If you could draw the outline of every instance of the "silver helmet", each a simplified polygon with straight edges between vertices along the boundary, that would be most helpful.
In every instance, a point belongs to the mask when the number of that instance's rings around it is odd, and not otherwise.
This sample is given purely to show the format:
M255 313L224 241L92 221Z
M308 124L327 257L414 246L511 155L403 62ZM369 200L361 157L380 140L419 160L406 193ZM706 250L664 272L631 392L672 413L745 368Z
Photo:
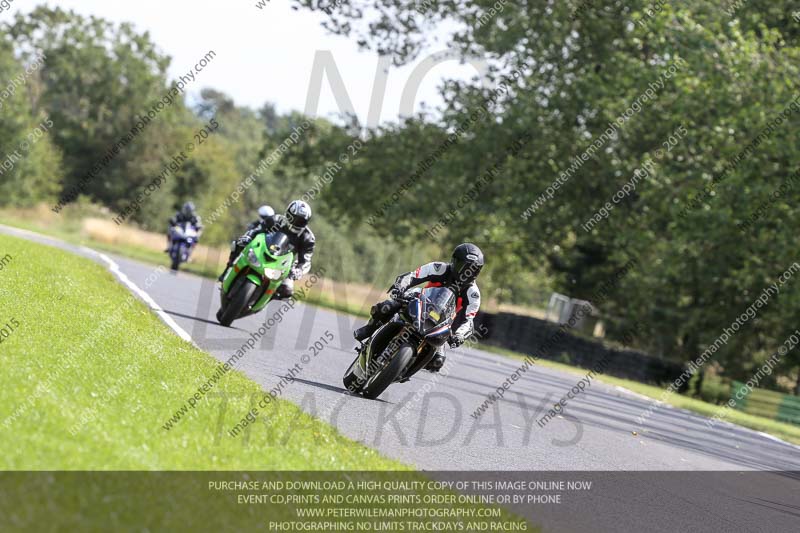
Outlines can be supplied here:
M299 235L305 230L312 215L311 208L307 202L300 200L296 200L291 202L287 208L286 217L289 230L293 233Z

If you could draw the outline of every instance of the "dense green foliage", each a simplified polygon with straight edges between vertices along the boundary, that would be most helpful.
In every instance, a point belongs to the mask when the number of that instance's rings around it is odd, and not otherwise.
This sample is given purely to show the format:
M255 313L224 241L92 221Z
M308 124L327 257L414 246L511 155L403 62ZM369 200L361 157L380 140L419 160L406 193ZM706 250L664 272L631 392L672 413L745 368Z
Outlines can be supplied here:
M590 299L624 263L635 257L638 267L621 279L600 305L612 336L638 320L646 324L636 344L652 352L681 360L694 359L796 260L797 186L789 187L746 232L738 227L798 169L800 112L789 108L799 93L800 25L791 17L797 3L786 1L715 2L585 1L508 2L452 0L408 3L395 0L356 0L339 4L328 16L325 26L403 64L416 60L437 23L456 28L452 42L462 53L490 59L495 83L517 70L523 75L510 79L499 95L474 82L451 82L444 87L446 107L438 117L422 117L373 133L357 172L346 173L334 184L336 208L356 221L365 218L397 188L397 176L407 176L441 138L454 131L475 109L492 108L414 186L417 193L400 200L379 228L388 235L420 237L436 219L435 202L466 190L488 166L504 155L506 146L526 131L534 137L475 202L461 209L442 240L449 245L469 236L489 254L491 279L505 283L536 267L554 274L558 289L572 296ZM712 358L731 376L746 377L790 335L800 316L800 280L793 279ZM650 173L588 232L582 226L651 159ZM786 377L800 361L797 350L782 358L781 373ZM590 152L589 147L636 102L632 112ZM563 180L535 210L530 207L561 176ZM296 0L304 8L319 9L328 5L321 0ZM397 225L392 218L414 213ZM699 194L716 180L711 194Z
M472 80L444 84L444 108L364 132L357 124L316 120L271 164L263 164L306 118L298 114L281 116L267 103L259 111L238 107L228 96L207 87L191 108L179 97L82 192L92 200L119 212L212 117L221 125L131 221L159 231L172 210L192 196L204 216L217 211L205 239L221 244L242 230L261 202L280 208L292 198L307 195L315 209L319 264L340 279L385 283L398 272L442 253L461 240L473 240L485 250L489 262L481 282L485 297L515 303L539 302L543 280L565 294L595 301L612 338L641 321L637 347L681 362L696 358L771 284L797 260L794 236L798 215L798 165L800 30L790 1L751 0L738 7L724 2L577 1L541 2L352 0L334 5L322 0L294 0L299 7L327 11L325 26L401 63L416 61L437 24L456 29L451 43L465 55L488 59L495 91ZM48 116L55 125L22 164L0 177L0 203L21 204L55 200L76 183L172 84L165 74L170 59L134 28L40 7L9 25L0 52L0 72L8 78L43 52L48 61L0 111L2 153ZM745 379L786 339L800 318L800 279L791 279L714 356L712 365L730 377ZM785 387L796 378L800 352L792 351L765 385ZM602 216L596 214L644 167L650 170ZM258 178L234 203L225 204L232 192L253 172ZM637 266L618 280L614 274L633 259ZM469 190L478 191L467 202L458 202Z
M9 41L0 41L0 204L29 205L43 199L53 198L59 190L59 182L62 171L61 152L46 134L40 137L37 142L31 144L28 137L46 120L45 112L32 103L34 91L29 92L25 82L31 74L35 76L41 62L32 56L21 60L15 57L14 50ZM47 129L47 122L40 127Z

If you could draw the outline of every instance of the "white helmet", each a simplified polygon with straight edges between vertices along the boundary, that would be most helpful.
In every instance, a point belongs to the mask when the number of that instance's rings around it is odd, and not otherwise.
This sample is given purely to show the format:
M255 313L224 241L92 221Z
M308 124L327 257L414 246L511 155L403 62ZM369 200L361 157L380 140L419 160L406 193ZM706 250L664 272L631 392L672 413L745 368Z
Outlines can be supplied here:
M286 217L289 230L298 235L304 231L312 215L311 208L307 202L300 200L296 200L291 202L287 208Z
M266 221L271 218L275 215L275 211L271 206L267 205L263 205L258 208L258 215L262 221Z

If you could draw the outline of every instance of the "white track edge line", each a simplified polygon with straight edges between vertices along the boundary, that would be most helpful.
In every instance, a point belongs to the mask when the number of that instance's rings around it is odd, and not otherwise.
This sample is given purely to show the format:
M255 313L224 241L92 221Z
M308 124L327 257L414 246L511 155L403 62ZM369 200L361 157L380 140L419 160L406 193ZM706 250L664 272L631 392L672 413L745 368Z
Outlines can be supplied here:
M108 264L110 270L119 280L148 304L151 308L167 326L171 328L179 337L199 348L190 335L176 323L174 319L165 312L149 294L140 288L127 277L120 269L118 264L105 254L79 244L79 248L89 253L99 257ZM55 242L69 244L60 239L44 234L12 226L0 224L4 229L19 233L46 239Z
M149 294L139 287L128 278L128 276L121 271L118 264L105 254L96 251L82 245L81 248L94 253L108 264L110 270L121 282L148 304L151 308L167 326L171 328L176 334L184 340L197 346L192 339L191 335L178 325L173 318L166 313Z

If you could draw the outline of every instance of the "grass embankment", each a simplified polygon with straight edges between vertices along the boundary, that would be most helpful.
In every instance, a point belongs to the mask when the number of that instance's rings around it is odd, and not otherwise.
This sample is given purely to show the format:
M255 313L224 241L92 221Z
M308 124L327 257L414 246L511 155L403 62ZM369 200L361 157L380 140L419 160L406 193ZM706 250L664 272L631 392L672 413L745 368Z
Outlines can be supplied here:
M165 255L153 249L163 242L154 238L136 234L137 230L126 230L134 233L126 235L112 233L102 226L88 227L84 220L73 220L57 230L30 222L26 214L22 215L7 211L0 214L0 223L46 233L77 244L82 244L157 265L166 264ZM370 306L385 295L376 289L324 280L311 290L306 301L318 306L368 319ZM796 444L800 444L800 428L767 418L730 410L727 421L755 430L762 431ZM719 412L721 406L678 394L672 394L665 401L672 406L689 410L705 416L713 416ZM609 384L617 385L656 400L661 400L664 388L605 375L595 379ZM220 269L208 264L214 254L208 254L207 264L194 262L187 265L186 270L199 275L216 278ZM541 359L536 364L578 375L585 375L586 369ZM527 355L483 343L480 348L499 354L522 359ZM49 216L46 211L40 214L45 218ZM139 245L129 244L138 241Z
M301 412L293 403L279 400L267 414L268 424L256 423L247 439L229 437L223 433L250 409L250 398L263 396L260 386L234 370L226 374L169 432L161 426L217 371L218 361L177 337L146 306L134 298L102 266L60 250L0 235L0 250L14 259L0 272L0 322L14 328L0 346L5 370L0 391L0 448L4 450L0 463L0 469L63 469L168 470L172 469L335 470L407 469L401 464L382 457L376 452L341 436L335 429Z

